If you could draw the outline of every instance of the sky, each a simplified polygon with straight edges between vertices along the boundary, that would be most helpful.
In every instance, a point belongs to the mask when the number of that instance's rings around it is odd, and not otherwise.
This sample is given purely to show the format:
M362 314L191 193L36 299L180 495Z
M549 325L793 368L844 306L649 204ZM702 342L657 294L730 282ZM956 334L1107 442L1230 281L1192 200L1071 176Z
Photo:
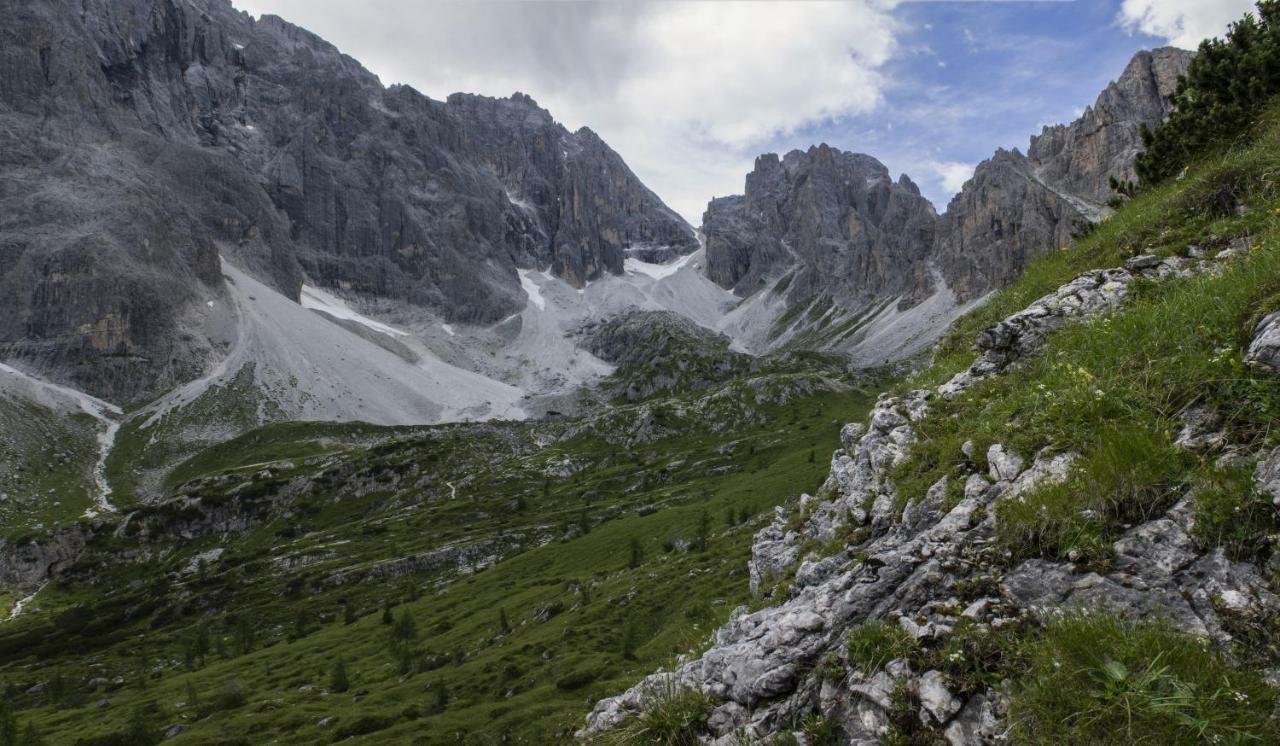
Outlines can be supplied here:
M256 15L270 12L319 34L377 74L384 84L404 83L437 100L457 90L503 97L517 91L529 94L571 131L587 125L612 146L647 185L695 226L710 198L739 193L757 155L825 144L878 157L894 174L907 173L941 212L979 162L1001 147L1022 149L1045 125L1072 121L1115 79L1136 50L1169 44L1193 49L1204 37L1218 36L1252 7L1252 0L760 0L733 1L613 0L598 2L562 0L232 0L235 6Z

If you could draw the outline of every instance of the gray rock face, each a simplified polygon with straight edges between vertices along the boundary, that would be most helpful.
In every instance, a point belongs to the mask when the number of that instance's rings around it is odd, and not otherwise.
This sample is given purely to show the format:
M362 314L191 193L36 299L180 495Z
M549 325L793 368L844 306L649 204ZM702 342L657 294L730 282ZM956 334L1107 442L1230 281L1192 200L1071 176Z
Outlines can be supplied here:
M916 296L929 282L922 263L933 241L934 209L905 175L895 182L883 164L867 155L843 152L821 144L806 151L792 151L782 158L770 153L757 158L754 169L746 178L745 195L712 200L703 218L708 274L714 282L748 295L789 270L793 273L785 292L795 302L826 292L845 302L865 302L873 297Z
M898 298L903 307L913 306L935 291L940 276L960 304L974 300L1014 279L1032 259L1071 243L1074 230L1107 214L1108 179L1132 180L1134 159L1141 150L1140 128L1160 122L1170 112L1167 99L1190 60L1190 52L1166 48L1137 53L1122 74L1075 123L1048 128L1032 139L1028 154L1002 150L980 165L940 218L932 214L906 175L893 183L882 165L869 156L837 151L823 145L804 152L760 156L746 181L745 195L712 200L703 218L709 277L723 286L748 296L782 276L786 302L793 305L825 292L850 309L867 309L872 302Z
M963 300L971 300L1011 282L1031 260L1070 243L1073 228L1086 220L1085 213L1066 197L1037 180L1032 163L1018 151L999 150L991 160L979 164L973 177L952 200L940 222L935 250L936 261L949 287Z
M1029 261L1070 243L1074 229L1107 215L1106 202L1114 196L1108 180L1133 181L1135 159L1142 149L1140 132L1143 125L1152 126L1167 117L1171 109L1168 99L1192 57L1190 52L1169 47L1137 53L1117 80L1110 84L1080 118L1070 124L1047 127L1031 141L1027 155L1002 150L978 166L974 176L949 205L938 231L937 260L946 281L961 300L971 300L1011 282Z
M60 379L111 398L137 401L199 374L214 354L201 331L203 301L218 291L220 252L295 299L304 273L314 282L430 306L448 320L483 322L502 318L524 305L515 267L548 268L574 285L621 268L625 254L687 253L697 247L691 229L638 181L618 156L589 129L569 133L525 95L499 100L461 94L436 102L404 86L384 88L375 76L316 36L269 15L256 22L224 0L91 0L77 5L41 0L6 4L0 15L0 239L0 357L19 359Z
M1259 323L1254 336L1245 354L1245 362L1250 365L1262 370L1272 373L1280 373L1280 311L1268 315Z
M1028 154L1039 179L1067 193L1078 196L1097 205L1104 205L1114 195L1109 185L1110 177L1123 181L1135 181L1134 162L1141 149L1140 126L1161 121L1172 111L1169 99L1175 90L1179 76L1185 75L1192 53L1172 47L1137 52L1117 80L1111 83L1081 117L1071 124L1045 127L1040 135L1032 138Z

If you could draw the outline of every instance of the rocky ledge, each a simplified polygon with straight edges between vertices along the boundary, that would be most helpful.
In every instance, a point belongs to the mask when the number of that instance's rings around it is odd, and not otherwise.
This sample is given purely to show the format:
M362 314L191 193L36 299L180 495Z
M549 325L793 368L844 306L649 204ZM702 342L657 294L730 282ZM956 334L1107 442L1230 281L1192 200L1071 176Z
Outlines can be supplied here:
M922 725L955 746L996 742L1007 734L1005 693L996 687L958 686L943 670L914 670L908 657L897 658L872 671L849 658L845 643L852 628L871 622L894 625L915 640L940 644L961 629L979 635L1069 609L1106 608L1135 619L1160 614L1178 629L1226 643L1234 630L1280 612L1280 602L1253 564L1230 561L1219 548L1203 552L1191 538L1192 516L1188 494L1166 513L1131 528L1112 544L1117 561L1104 573L1072 563L1032 559L1010 566L995 545L996 505L1020 499L1037 487L1069 478L1076 454L1046 450L1028 459L996 443L988 450L986 472L969 471L960 490L949 490L945 476L922 496L899 494L889 475L917 439L915 428L937 396L954 396L980 378L995 375L1037 351L1053 329L1119 308L1135 278L1159 279L1205 271L1241 252L1242 245L1221 252L1216 259L1136 257L1123 268L1088 272L981 334L978 362L936 391L918 390L901 397L881 396L865 424L848 424L818 497L802 496L798 522L783 510L756 536L750 566L753 591L771 586L779 604L758 610L736 609L700 658L681 660L673 670L656 673L621 695L598 702L579 736L608 732L672 691L699 690L713 699L706 742L726 745L788 732L806 715L815 712L839 726L851 743L877 743L907 703ZM1280 501L1280 451L1258 458L1255 487ZM1269 348L1276 324L1274 313L1263 322L1250 350ZM836 545L829 557L811 548Z

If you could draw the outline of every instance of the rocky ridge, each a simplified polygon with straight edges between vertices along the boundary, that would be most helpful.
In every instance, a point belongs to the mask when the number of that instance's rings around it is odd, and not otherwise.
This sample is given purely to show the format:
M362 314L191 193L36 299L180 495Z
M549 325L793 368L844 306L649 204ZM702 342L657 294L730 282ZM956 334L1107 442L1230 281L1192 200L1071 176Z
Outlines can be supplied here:
M526 305L516 268L546 269L576 286L607 273L621 273L628 253L652 257L685 254L698 248L691 228L639 182L619 156L588 128L570 133L525 94L503 99L458 94L437 102L405 86L384 87L376 77L323 40L272 15L255 20L225 0L89 2L74 5L47 1L6 5L0 16L0 204L7 219L0 226L0 356L48 377L121 403L143 401L203 374L223 352L205 303L219 298L219 254L296 301L302 282L403 301L428 309L446 321L492 323Z
M893 182L885 166L870 156L844 152L823 145L783 155L761 155L746 178L744 195L712 199L703 218L709 278L745 297L764 292L784 300L787 309L802 308L814 314L810 325L823 329L823 344L834 349L851 349L865 335L869 318L883 312L885 302L906 310L945 290L955 309L1011 282L1032 259L1070 243L1074 232L1108 214L1109 179L1132 180L1134 159L1141 149L1141 127L1161 122L1170 112L1168 98L1192 54L1172 47L1137 53L1123 72L1074 123L1048 128L1032 139L1027 153L1001 150L982 163L940 217L905 174ZM787 344L793 336L778 335L765 346Z
M580 736L609 731L647 708L654 699L687 689L705 692L716 703L707 722L711 743L726 744L788 732L807 713L817 712L838 725L851 743L876 744L901 706L904 691L921 724L954 745L997 742L1006 735L1006 698L998 688L958 691L941 670L914 671L908 658L894 659L879 670L866 670L850 660L843 644L849 630L870 621L895 625L915 640L945 641L963 627L991 630L1070 609L1109 607L1132 619L1160 613L1178 629L1225 642L1232 638L1228 626L1252 623L1280 611L1280 603L1255 565L1230 560L1219 547L1205 552L1190 538L1192 517L1187 496L1165 514L1130 528L1114 544L1116 566L1105 574L1080 569L1071 563L1032 559L1003 571L994 543L995 505L1070 476L1076 455L1046 450L1028 459L995 443L987 454L988 472L969 472L958 497L950 498L946 477L920 495L899 495L889 475L916 440L914 424L927 417L934 397L956 395L978 378L995 374L1040 351L1047 334L1064 325L1119 308L1135 278L1153 280L1214 270L1247 247L1246 242L1206 259L1135 257L1123 268L1087 272L983 333L978 341L980 360L937 390L915 390L902 397L882 396L866 423L847 424L820 495L800 497L798 524L780 509L771 524L756 535L750 565L752 588L758 590L792 575L779 604L756 611L738 608L701 656L650 676L624 694L598 702ZM1280 501L1280 451L1259 455L1254 488ZM1248 357L1254 361L1274 330L1274 314L1259 326ZM827 557L809 548L835 540L841 549Z

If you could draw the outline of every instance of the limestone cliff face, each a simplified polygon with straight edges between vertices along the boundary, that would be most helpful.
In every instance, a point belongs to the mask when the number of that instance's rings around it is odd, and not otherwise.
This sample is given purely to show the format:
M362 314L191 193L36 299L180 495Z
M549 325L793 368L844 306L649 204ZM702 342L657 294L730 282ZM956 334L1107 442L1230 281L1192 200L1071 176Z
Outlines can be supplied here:
M1192 54L1171 46L1137 53L1119 78L1106 88L1080 118L1070 124L1044 128L1040 135L1031 139L1028 156L1039 178L1054 187L1102 206L1114 195L1108 183L1111 176L1125 182L1135 180L1134 162L1141 149L1140 129L1142 125L1162 121L1172 110L1168 99L1174 92L1179 77L1185 73Z
M385 89L374 75L313 34L271 16L255 21L223 0L87 0L81 3L36 0L0 7L0 215L0 357L19 359L66 382L121 401L143 399L200 373L213 353L200 330L202 301L218 296L220 252L295 298L305 272L313 281L427 305L449 320L483 322L500 319L524 306L516 267L547 267L575 285L621 268L624 252L688 253L697 247L692 230L638 181L618 155L587 129L571 134L525 95L500 100L459 94L438 102L400 85Z
M1073 226L1086 220L1085 213L1074 202L1037 180L1032 162L1018 152L1001 150L991 159L978 166L973 177L953 199L940 221L933 256L948 285L961 299L969 300L1012 282L1031 259L1070 242Z
M794 273L788 284L789 297L797 301L824 292L852 301L865 301L873 297L915 295L922 284L922 263L932 244L936 216L931 205L905 175L895 182L883 164L871 157L820 145L805 151L793 151L780 159L771 153L757 158L754 170L747 176L745 195L712 200L704 216L708 271L713 281L747 295L783 272Z
M824 145L778 159L776 155L761 156L747 178L744 196L713 199L703 218L710 279L745 296L757 292L770 280L794 272L786 291L788 304L826 293L850 308L868 307L877 300L898 299L903 306L912 306L936 290L939 276L960 303L973 300L1010 282L1032 259L1068 244L1075 229L1104 217L1111 194L1109 179L1132 180L1134 160L1141 149L1140 128L1158 123L1170 113L1168 99L1192 54L1172 47L1137 53L1122 74L1075 123L1048 128L1032 139L1028 154L1002 150L980 165L941 217L935 215L905 175L893 184L883 166L869 156L837 151Z

